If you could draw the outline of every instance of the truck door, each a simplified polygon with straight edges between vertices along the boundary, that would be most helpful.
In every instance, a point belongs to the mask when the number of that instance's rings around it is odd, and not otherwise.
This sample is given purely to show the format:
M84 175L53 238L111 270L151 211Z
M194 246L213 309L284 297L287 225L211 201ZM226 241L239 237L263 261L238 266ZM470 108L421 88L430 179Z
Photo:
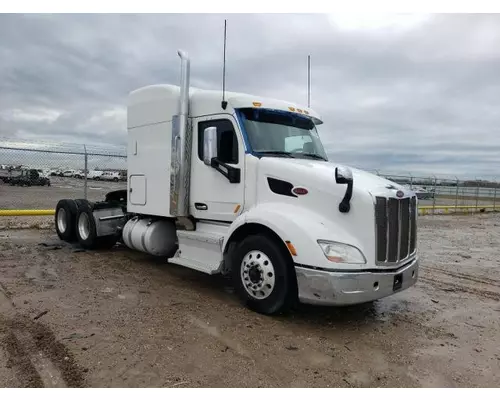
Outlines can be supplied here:
M245 169L244 171L245 156L241 134L237 128L237 124L234 118L227 114L217 116L213 116L193 119L193 142L190 200L190 211L194 218L231 222L243 211ZM209 127L217 127L218 160L230 166L240 170L240 181L236 183L231 183L228 178L212 167L205 165L203 161L203 138L204 130Z

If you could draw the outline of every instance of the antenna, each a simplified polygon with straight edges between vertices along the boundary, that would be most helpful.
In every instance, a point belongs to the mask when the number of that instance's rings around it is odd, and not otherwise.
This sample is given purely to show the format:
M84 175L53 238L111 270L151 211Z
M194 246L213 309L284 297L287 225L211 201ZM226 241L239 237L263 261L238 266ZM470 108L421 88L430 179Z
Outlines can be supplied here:
M227 106L227 101L225 101L225 78L226 72L225 74L226 66L226 40L227 24L227 20L224 20L224 35L223 56L223 78L222 93L222 97L221 108L225 110Z
M310 55L308 55L308 106L310 109L310 98L311 82L311 78L310 59Z

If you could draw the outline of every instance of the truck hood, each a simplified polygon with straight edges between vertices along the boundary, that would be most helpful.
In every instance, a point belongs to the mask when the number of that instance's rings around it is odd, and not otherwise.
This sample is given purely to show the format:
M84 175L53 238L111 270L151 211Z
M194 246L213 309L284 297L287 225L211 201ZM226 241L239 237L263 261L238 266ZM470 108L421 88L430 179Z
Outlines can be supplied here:
M335 169L344 165L331 162L327 162L314 160L271 157L263 157L260 162L267 175L282 179L287 176L295 186L315 187L324 190L329 186L328 182L331 182L332 186L337 185L335 181ZM394 182L365 171L345 166L351 169L353 175L354 185L354 191L362 190L367 191L373 195L380 194L390 193L394 194L394 191L401 190L406 193L410 191L409 190ZM342 188L346 185L340 185Z

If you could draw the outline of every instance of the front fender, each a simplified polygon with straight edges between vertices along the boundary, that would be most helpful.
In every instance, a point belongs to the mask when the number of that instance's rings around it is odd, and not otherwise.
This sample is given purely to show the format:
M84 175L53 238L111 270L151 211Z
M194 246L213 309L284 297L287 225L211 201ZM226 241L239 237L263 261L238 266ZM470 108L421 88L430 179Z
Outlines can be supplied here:
M223 242L223 248L225 252L227 246L236 230L246 224L253 223L263 225L275 232L283 242L290 241L296 249L297 256L292 256L295 264L333 269L346 268L360 269L360 265L342 264L336 264L327 260L316 240L320 239L336 241L353 245L361 249L357 239L341 228L325 221L322 216L309 210L293 205L281 203L262 203L241 214L231 225L230 229Z

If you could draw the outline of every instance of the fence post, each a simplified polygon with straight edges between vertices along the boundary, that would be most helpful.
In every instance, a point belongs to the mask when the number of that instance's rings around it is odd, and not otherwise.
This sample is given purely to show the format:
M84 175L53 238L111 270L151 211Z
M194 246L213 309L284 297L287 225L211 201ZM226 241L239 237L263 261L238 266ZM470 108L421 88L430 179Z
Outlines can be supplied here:
M413 177L410 171L410 190L413 190Z
M88 155L86 149L86 145L84 145L84 197L87 201L88 190L87 183L87 177L88 159Z
M479 179L478 181L476 177L476 198L475 211L477 211L479 195Z
M456 185L455 202L455 208L454 212L457 213L458 211L458 205L459 187L459 181L458 177L454 177L456 178Z
M433 216L435 213L436 195L437 179L434 175L434 183L433 200L433 206L432 211L433 209Z
M493 211L496 211L496 200L497 186L497 182L495 182L494 185L494 190L493 207Z

